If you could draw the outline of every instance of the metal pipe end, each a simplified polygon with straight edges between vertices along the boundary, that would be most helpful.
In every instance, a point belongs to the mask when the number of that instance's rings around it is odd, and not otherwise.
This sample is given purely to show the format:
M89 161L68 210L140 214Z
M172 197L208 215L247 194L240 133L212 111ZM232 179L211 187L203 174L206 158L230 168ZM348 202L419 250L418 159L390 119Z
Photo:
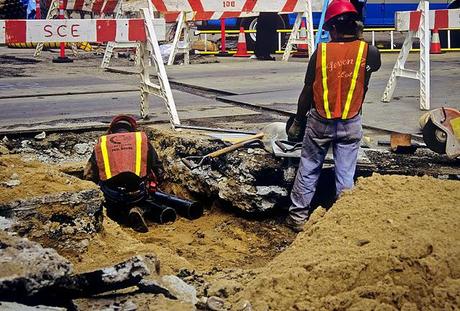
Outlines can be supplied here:
M173 223L177 219L177 215L175 210L171 208L168 207L164 209L159 216L159 220L160 224Z
M187 214L187 218L191 220L194 220L199 218L203 215L204 211L203 206L197 202L193 202L188 208Z

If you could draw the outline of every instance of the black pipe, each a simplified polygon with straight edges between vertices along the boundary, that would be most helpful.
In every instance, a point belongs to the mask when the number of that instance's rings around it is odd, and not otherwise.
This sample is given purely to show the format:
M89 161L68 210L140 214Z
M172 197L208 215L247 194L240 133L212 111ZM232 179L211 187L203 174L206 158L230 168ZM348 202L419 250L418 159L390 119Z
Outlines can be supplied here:
M177 216L176 211L172 208L161 204L157 202L153 202L152 200L148 200L143 203L147 206L147 212L152 219L156 222L162 224L173 222L176 220Z
M180 215L188 219L193 220L200 218L203 214L203 207L197 202L179 198L179 197L162 192L157 190L156 192L152 194L152 197L155 202L169 206L175 210Z

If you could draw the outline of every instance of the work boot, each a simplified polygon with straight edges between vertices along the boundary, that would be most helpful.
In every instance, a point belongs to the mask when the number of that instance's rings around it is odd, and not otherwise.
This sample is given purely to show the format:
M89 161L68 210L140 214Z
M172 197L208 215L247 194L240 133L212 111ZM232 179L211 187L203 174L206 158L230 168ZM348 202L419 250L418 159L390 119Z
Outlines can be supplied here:
M143 214L144 213L142 209L138 207L134 207L130 209L129 214L129 223L131 228L136 231L139 232L145 233L149 231L146 223L144 219Z
M294 219L289 215L288 215L285 220L285 225L289 228L296 233L302 232L303 230L304 224L305 226L306 221L299 221Z

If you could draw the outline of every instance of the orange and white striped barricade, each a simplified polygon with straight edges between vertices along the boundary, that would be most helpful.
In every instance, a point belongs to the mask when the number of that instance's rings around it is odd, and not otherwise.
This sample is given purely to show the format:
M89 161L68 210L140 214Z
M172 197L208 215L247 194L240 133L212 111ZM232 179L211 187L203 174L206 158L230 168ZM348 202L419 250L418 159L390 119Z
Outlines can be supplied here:
M420 84L420 110L430 110L431 103L430 68L430 44L431 46L430 33L430 29L438 29L460 27L460 9L444 10L429 10L429 1L421 1L417 11L396 12L396 30L407 32L404 42L382 97L382 102L390 102L393 96L397 83L398 78L406 78L418 80ZM406 69L405 66L409 53L416 38L420 40L420 58L419 70L414 70Z
M242 18L256 16L261 12L277 12L281 14L294 13L298 13L297 26L297 34L295 31L295 26L289 38L296 38L300 24L302 15L306 15L308 20L307 27L308 37L312 39L308 41L310 53L313 53L313 29L311 21L311 2L313 1L315 7L321 8L322 0L224 0L220 1L212 0L151 0L153 5L153 11L171 15L177 13L176 17L182 16L182 21L179 19L178 27L176 31L176 36L180 37L187 23L183 21L190 21L199 21L224 18L238 17ZM180 40L174 40L173 44L172 53L167 64L172 64L174 60L178 42ZM180 15L183 11L187 17Z
M35 42L78 42L82 41L97 42L108 42L112 41L125 42L140 42L140 61L141 67L140 74L141 78L140 87L141 94L140 105L140 114L145 119L149 113L149 95L154 95L163 99L167 109L172 127L176 128L180 123L170 85L162 59L158 39L165 39L165 19L154 19L148 9L141 9L142 18L134 19L84 19L42 20L0 20L0 44ZM158 84L153 83L149 78L153 67L158 80Z
M286 47L282 59L284 61L288 61L291 55L293 45L297 45L306 44L308 48L308 54L310 58L313 53L315 48L314 41L313 25L312 8L311 1L307 1L306 6L306 11L302 14L298 13ZM300 32L299 30L301 26L303 16L306 20L307 32L307 36L306 40L299 37Z
M140 46L138 42L119 42L111 41L107 43L104 54L102 62L100 68L108 68L113 55L116 49L135 49L136 53L135 61L135 65L138 66L140 65ZM124 16L122 5L122 1L119 1L116 7L115 12L115 19L120 19ZM145 0L148 2L151 0Z
M115 14L117 8L122 0L66 0L65 13L74 12L85 12L90 13L93 15L104 16L108 15ZM58 14L59 4L59 0L51 0L46 19L50 20L57 18ZM38 42L34 55L34 57L39 57L43 49L43 42ZM77 55L77 48L74 42L71 44L72 50L74 55Z

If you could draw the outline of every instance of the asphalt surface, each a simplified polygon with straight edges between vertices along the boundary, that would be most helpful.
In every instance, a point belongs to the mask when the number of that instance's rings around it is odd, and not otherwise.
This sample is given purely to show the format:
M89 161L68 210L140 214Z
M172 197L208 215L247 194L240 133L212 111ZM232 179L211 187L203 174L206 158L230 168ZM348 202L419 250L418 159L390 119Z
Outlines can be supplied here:
M0 63L2 67L0 74L0 130L20 130L38 126L60 126L106 122L114 115L121 113L139 115L139 76L128 60L116 59L112 61L112 66L123 66L130 74L108 72L99 68L101 57L90 54L80 55L73 64L55 64L50 61L55 53L45 52L39 62L31 61L32 50L22 50L0 47ZM247 60L221 59L219 63L167 67L168 75L173 84L175 101L180 118L184 121L209 119L211 123L213 118L230 118L255 115L252 120L257 121L257 115L265 111L279 111L281 116L287 112L295 112L297 99L302 87L308 60L297 60L288 63ZM399 79L393 102L385 104L380 101L388 78L396 59L397 54L384 54L382 69L373 75L363 110L364 124L373 128L412 133L418 133L418 119L421 114L418 101L419 92L417 81ZM432 107L448 106L460 109L460 79L459 52L432 56ZM168 116L162 99L152 96L150 100L150 120L168 122ZM409 56L408 66L414 68L418 66L416 53Z

